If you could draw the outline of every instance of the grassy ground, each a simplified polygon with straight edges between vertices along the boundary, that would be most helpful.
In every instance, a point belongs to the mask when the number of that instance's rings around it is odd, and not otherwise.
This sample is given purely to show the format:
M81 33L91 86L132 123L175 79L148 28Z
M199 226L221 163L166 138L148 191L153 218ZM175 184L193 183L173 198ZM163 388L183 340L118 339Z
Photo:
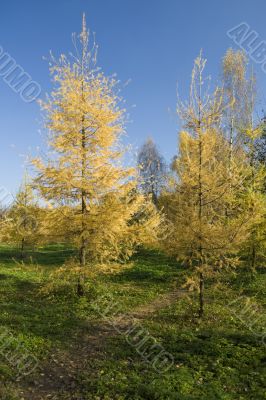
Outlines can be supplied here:
M86 297L78 298L72 288L75 282L70 282L70 286L63 286L59 278L54 278L57 289L48 293L41 291L50 280L49 274L59 268L73 251L56 248L43 249L22 263L17 261L15 251L3 246L0 250L0 294L1 298L0 335L0 398L4 400L36 400L43 399L64 400L114 399L147 400L164 399L168 400L217 399L266 399L265 384L265 346L262 342L265 302L263 294L266 279L262 269L254 276L247 275L244 271L235 276L224 276L222 284L214 290L214 285L209 281L206 290L206 315L200 322L196 317L197 305L196 294L188 294L182 288L186 271L174 261L156 252L143 252L134 257L119 273L100 275L87 285ZM33 372L23 377L18 376L19 366L14 362L27 354L35 357L37 365ZM252 299L249 307L245 307L246 298Z

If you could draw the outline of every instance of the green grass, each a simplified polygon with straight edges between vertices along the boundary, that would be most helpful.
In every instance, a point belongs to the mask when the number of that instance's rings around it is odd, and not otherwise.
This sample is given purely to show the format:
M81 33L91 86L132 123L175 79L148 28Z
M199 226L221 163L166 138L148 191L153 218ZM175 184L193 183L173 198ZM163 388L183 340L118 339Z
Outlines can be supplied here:
M49 280L49 274L59 268L75 252L62 247L50 246L28 256L23 263L17 261L17 252L13 249L2 246L0 250L0 262L1 330L6 329L21 346L16 352L33 354L38 360L38 368L30 375L15 382L15 370L4 355L0 355L0 398L4 400L39 399L51 398L55 400L87 400L91 399L120 400L156 400L222 399L227 400L252 399L257 400L266 399L265 386L265 348L256 332L262 328L265 305L264 291L266 276L262 269L253 277L241 270L237 276L224 276L222 286L214 290L211 282L206 284L206 315L200 322L196 317L197 307L197 294L184 295L170 304L158 303L152 311L148 309L155 299L181 287L185 279L186 271L174 261L157 252L143 251L132 258L128 267L115 274L102 274L88 283L85 298L78 298L73 289L75 282L65 287L58 282L59 290L47 294L41 290ZM138 325L174 357L174 365L164 373L159 373L127 342L125 334L119 334L113 327L117 322L110 317L105 321L93 306L108 293L119 306L120 313L125 313L130 324L134 324L131 313L138 312ZM247 296L256 300L258 321L250 327L252 320L250 316L238 320L229 304L241 295Z

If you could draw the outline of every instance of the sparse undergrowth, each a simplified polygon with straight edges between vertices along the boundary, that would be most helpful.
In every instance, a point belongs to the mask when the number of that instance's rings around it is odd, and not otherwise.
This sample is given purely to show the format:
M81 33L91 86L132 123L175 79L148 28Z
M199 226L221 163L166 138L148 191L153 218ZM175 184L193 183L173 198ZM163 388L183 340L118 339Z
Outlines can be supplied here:
M173 299L170 303L164 301L168 294L181 288L184 281L185 269L172 260L156 252L144 251L133 257L130 266L115 274L102 274L87 283L86 297L79 298L68 288L58 284L60 290L46 293L41 290L48 281L50 272L60 267L73 251L62 248L46 248L29 257L22 263L16 261L14 250L2 246L0 253L1 330L5 329L22 345L19 351L33 354L38 360L38 367L33 373L18 381L14 380L15 371L2 353L0 357L0 398L4 400L37 400L41 399L66 400L85 400L94 399L117 400L164 399L168 400L211 399L237 400L242 399L266 400L265 387L265 348L249 317L241 321L230 303L243 295L254 299L263 318L265 275L262 271L251 277L241 273L234 277L225 276L222 284L215 289L209 282L206 289L206 315L200 322L196 317L196 294L189 293ZM92 305L108 293L118 305L120 314L127 313L127 318L135 321L175 358L172 367L162 375L156 372L127 341L124 335L118 333L113 324L103 319Z

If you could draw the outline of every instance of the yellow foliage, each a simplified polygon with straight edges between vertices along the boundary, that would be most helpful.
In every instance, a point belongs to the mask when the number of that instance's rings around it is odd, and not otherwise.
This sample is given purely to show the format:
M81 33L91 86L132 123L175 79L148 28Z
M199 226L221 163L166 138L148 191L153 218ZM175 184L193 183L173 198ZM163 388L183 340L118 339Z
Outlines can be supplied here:
M124 150L119 139L124 132L124 111L120 106L120 98L117 93L117 83L115 79L106 77L94 64L94 50L88 49L89 35L83 23L83 30L80 37L81 45L81 57L69 61L65 56L61 56L58 63L52 64L51 71L55 85L55 89L42 107L46 114L46 126L50 133L49 144L55 155L46 163L39 159L32 160L38 172L35 181L35 187L48 204L46 226L47 233L73 243L80 249L80 264L85 264L86 258L91 262L103 262L129 256L134 246L144 240L147 221L155 227L160 222L155 210L150 211L151 203L137 192L136 170L132 168L123 166ZM136 217L140 212L146 215L141 221Z

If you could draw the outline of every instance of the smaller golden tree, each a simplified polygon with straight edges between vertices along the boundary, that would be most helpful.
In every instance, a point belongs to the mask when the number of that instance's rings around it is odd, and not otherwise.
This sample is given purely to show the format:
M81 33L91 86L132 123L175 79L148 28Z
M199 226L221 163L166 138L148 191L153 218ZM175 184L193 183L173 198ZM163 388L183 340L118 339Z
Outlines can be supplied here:
M211 96L208 91L204 91L206 82L203 76L206 61L200 55L195 61L192 77L190 99L189 103L178 102L178 112L184 123L184 129L180 134L179 153L172 165L176 176L168 192L163 195L166 204L165 211L174 228L172 235L165 241L164 245L168 252L187 262L193 269L192 277L189 281L192 287L197 287L199 291L199 315L203 316L204 306L204 282L207 277L219 271L221 267L233 264L232 255L236 254L238 247L248 235L248 226L251 215L251 211L246 207L247 188L244 183L250 175L250 167L244 152L240 149L232 154L230 144L224 136L221 126L221 122L224 109L223 92L217 88ZM230 175L228 169L230 158Z
M2 241L9 243L18 245L20 249L21 258L24 258L25 254L25 249L29 246L34 247L41 241L41 218L42 212L34 195L31 185L25 176L24 181L7 213L2 230Z

